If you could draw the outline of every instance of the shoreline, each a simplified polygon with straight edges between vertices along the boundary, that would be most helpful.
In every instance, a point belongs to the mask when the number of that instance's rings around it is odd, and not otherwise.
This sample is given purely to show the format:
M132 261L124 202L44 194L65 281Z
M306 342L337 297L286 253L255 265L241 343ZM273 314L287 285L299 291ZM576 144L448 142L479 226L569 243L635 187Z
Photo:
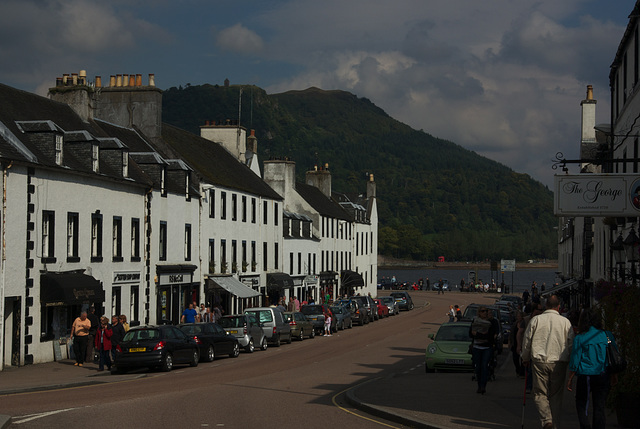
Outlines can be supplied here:
M388 258L378 257L378 270L468 270L482 270L491 271L491 263L451 262L444 262L438 263L397 260L393 260ZM558 265L557 261L546 261L548 262L520 263L516 263L516 271L529 270L558 270Z

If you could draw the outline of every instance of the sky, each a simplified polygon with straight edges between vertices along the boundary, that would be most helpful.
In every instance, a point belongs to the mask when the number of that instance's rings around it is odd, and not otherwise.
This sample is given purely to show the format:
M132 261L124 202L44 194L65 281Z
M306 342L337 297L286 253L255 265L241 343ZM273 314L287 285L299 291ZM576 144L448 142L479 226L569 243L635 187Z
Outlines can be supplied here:
M586 85L594 85L598 123L609 122L609 69L634 7L634 0L321 0L126 0L0 0L0 83L43 95L64 74L86 70L89 81L100 75L106 85L109 75L128 74L154 74L156 86L164 90L181 85L222 84L227 77L232 84L254 84L272 94L315 87L327 90L342 90L365 97L399 121L472 150L553 187L552 160L559 151L568 159L579 158L581 102L586 96Z

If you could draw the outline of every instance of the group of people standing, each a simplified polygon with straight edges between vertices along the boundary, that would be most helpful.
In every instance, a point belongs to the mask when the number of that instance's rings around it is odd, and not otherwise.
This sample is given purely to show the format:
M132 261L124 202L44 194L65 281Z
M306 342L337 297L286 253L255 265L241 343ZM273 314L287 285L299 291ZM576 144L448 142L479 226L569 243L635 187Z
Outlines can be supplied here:
M542 301L537 294L532 294L533 299L525 305L523 312L518 310L509 341L509 347L512 352L517 375L525 380L525 392L533 394L533 399L539 415L542 429L560 428L563 393L565 389L575 393L576 408L581 429L591 428L595 429L606 428L605 403L610 387L617 382L617 375L609 373L607 369L606 351L609 341L615 343L612 333L603 329L602 316L597 309L582 309L577 326L573 326L570 320L560 313L561 301L556 295L549 296L543 306ZM480 322L474 320L471 330L480 331ZM478 359L479 364L485 363Z
M104 371L105 364L110 371L112 364L112 357L115 358L115 350L122 340L125 334L129 329L126 315L116 315L112 316L110 324L108 318L104 316L99 318L95 314L95 307L91 306L88 311L82 311L79 317L74 320L71 330L70 338L76 361L73 365L81 367L87 362L94 362L96 353L99 357L99 367L98 371Z
M201 303L199 307L195 301L187 307L183 312L181 316L180 323L188 323L211 322L216 322L223 316L223 311L219 305L214 305L213 308Z

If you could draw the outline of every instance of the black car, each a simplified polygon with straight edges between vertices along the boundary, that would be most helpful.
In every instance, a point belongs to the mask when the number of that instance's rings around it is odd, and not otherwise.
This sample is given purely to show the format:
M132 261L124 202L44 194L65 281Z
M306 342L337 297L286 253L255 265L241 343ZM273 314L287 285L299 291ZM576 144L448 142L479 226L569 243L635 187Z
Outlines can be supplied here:
M389 293L396 301L400 310L413 310L414 306L412 299L408 292L396 291Z
M353 301L357 301L360 305L361 309L365 309L367 313L369 322L373 321L378 320L378 315L377 306L371 297L367 296L358 295L349 297L349 299Z
M325 319L325 314L332 313L328 306L324 305L314 304L310 304L301 306L301 311L312 324L317 335L323 335L324 331ZM336 321L334 317L332 317L331 327L331 331L336 331Z
M237 339L234 335L229 334L221 326L216 323L191 323L179 325L178 328L197 343L200 351L200 358L211 362L217 357L223 355L227 355L231 357L238 357L240 348Z
M352 322L357 324L361 326L369 323L369 319L368 310L360 304L360 302L356 300L347 299L344 299L337 301L337 302L350 310Z
M113 372L122 372L136 368L156 368L165 371L170 371L175 364L188 364L194 367L198 365L200 353L196 342L175 326L171 325L162 325L160 326L144 326L131 328L125 335L121 343L116 347L116 351Z

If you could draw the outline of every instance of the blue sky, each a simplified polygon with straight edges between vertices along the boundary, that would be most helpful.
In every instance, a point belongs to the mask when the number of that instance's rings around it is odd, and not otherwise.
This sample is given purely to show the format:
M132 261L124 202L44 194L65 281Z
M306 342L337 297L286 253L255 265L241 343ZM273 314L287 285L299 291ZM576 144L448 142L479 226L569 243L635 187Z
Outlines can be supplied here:
M369 99L396 119L441 138L447 139L552 186L551 160L559 150L568 158L577 158L580 133L580 101L585 98L587 84L593 84L599 123L608 122L609 68L635 3L631 0L487 0L293 0L184 0L179 2L166 0L1 0L0 5L0 83L45 95L57 76L86 69L89 79L119 74L155 73L156 85L163 89L186 84L222 83L226 77L234 84L255 84L272 93L315 86L326 90L341 89Z

